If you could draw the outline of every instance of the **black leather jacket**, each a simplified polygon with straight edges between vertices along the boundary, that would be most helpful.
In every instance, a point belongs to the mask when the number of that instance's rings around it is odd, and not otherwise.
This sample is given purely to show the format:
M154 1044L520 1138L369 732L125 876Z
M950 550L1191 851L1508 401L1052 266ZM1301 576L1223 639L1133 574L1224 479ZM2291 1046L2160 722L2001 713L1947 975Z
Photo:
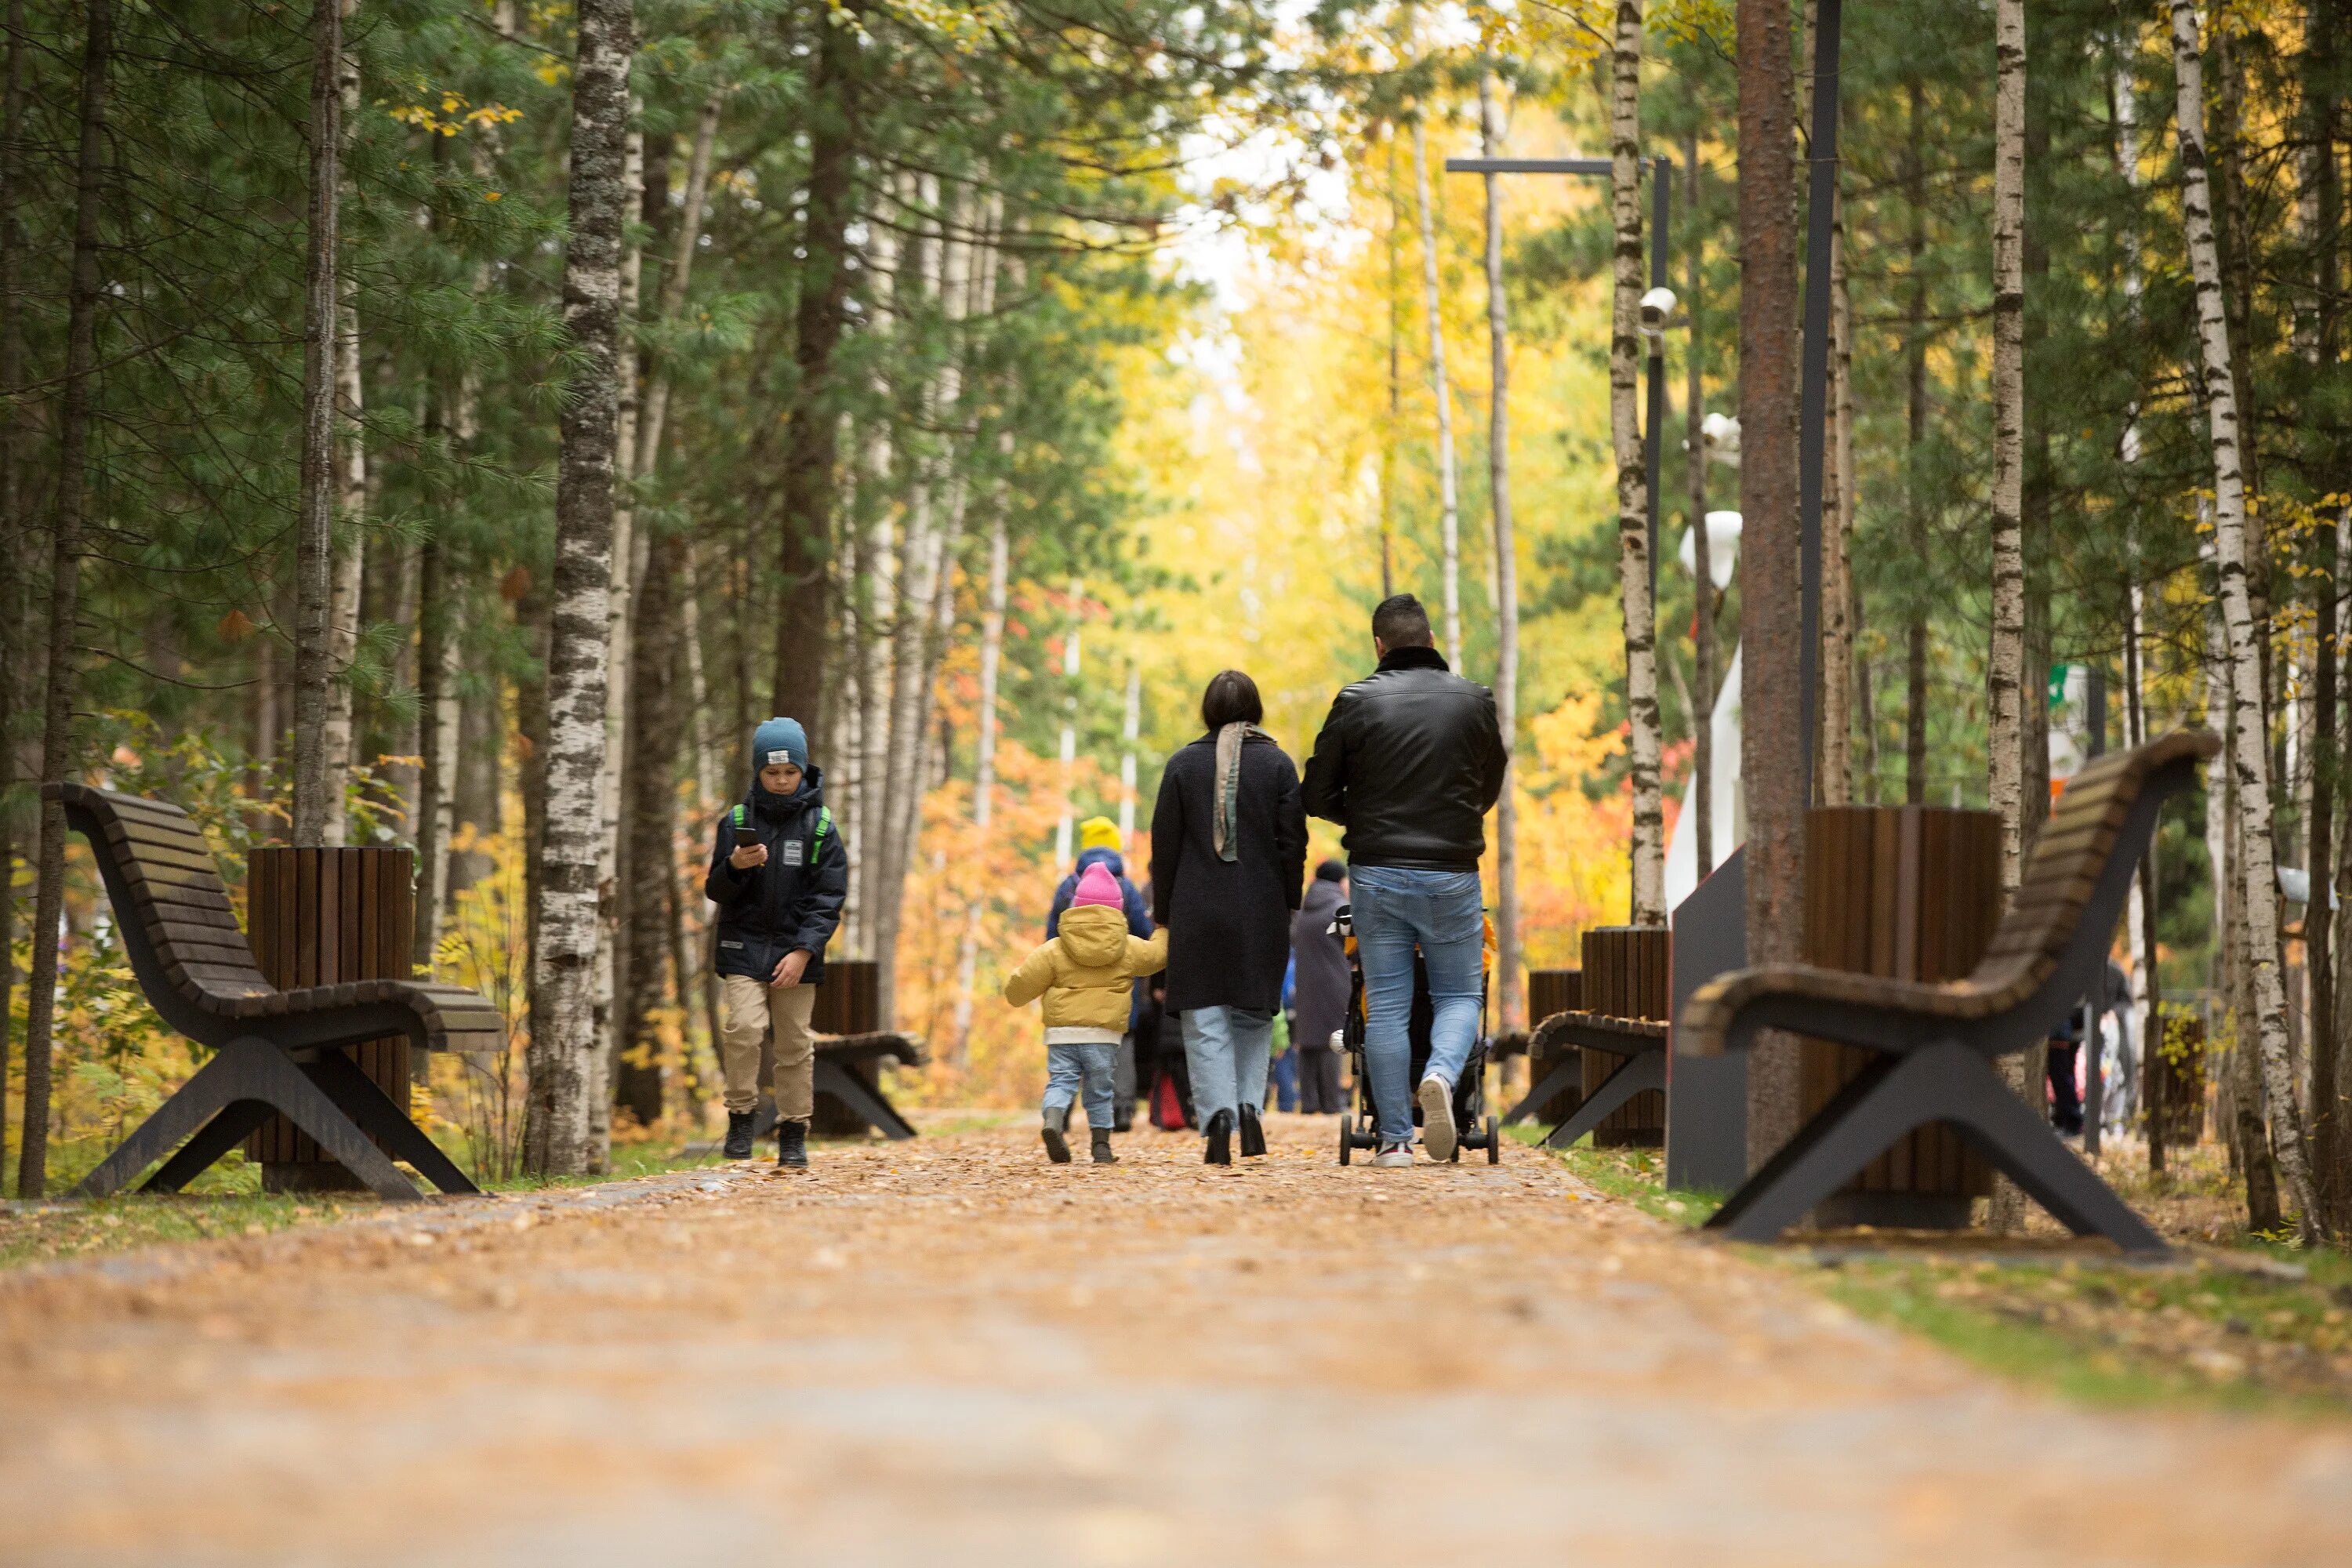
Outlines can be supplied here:
M1391 649L1375 673L1343 689L1335 699L1305 771L1302 789L1307 812L1345 826L1344 845L1351 863L1423 869L1475 870L1485 849L1484 816L1500 796L1507 760L1499 735L1495 699L1490 689L1454 674L1433 647Z

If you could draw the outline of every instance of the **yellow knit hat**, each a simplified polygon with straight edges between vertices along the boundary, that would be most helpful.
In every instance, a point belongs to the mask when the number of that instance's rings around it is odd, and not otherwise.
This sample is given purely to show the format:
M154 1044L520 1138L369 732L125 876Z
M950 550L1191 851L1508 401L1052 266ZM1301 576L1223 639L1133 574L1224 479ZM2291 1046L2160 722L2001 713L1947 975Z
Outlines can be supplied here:
M1120 851L1123 846L1117 824L1108 817L1097 816L1084 820L1077 827L1080 852L1097 848Z

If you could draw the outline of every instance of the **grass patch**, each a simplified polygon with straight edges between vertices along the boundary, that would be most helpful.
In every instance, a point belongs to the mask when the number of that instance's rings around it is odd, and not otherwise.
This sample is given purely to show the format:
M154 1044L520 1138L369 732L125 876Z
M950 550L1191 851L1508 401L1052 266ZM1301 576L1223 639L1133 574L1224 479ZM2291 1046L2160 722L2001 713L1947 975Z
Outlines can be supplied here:
M2129 1405L2179 1404L2352 1416L2352 1258L2338 1249L2301 1250L2277 1241L2240 1239L2227 1229L2225 1177L2206 1151L2158 1184L2126 1163L2105 1173L2176 1242L2190 1246L2176 1268L2141 1268L2074 1258L1991 1259L1959 1245L1946 1248L1907 1238L1884 1252L1822 1254L1801 1245L1748 1248L1751 1255L1790 1272L1865 1319L1914 1331L1992 1372L2084 1402ZM1676 1226L1696 1226L1714 1211L1721 1195L1665 1190L1659 1151L1591 1148L1588 1142L1552 1153L1592 1188ZM2046 1246L2063 1235L2052 1222L2021 1245ZM1539 1144L1542 1129L1513 1128L1522 1143ZM2237 1243L2226 1250L2201 1244L2227 1235Z
M373 1196L214 1193L165 1196L118 1195L110 1199L0 1212L0 1269L121 1252L146 1246L265 1235L309 1224L325 1223L380 1207Z

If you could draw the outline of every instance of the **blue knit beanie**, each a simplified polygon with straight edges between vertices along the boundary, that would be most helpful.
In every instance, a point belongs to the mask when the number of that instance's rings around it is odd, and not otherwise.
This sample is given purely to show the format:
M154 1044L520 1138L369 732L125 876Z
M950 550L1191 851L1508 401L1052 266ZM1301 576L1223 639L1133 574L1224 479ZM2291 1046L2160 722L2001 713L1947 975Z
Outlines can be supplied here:
M787 761L805 773L808 767L808 747L803 725L791 718L773 717L760 724L755 731L752 746L753 770Z

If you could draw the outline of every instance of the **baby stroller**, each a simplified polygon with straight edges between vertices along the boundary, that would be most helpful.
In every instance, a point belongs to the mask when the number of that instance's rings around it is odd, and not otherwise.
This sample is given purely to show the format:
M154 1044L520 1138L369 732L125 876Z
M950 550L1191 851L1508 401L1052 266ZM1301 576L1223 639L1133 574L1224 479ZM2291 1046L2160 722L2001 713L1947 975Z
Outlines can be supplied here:
M1377 1114L1365 1062L1365 984L1349 904L1339 907L1332 930L1342 941L1350 973L1350 994L1341 1037L1355 1089L1357 1110L1342 1114L1338 1163L1350 1165L1354 1151L1378 1148ZM1484 1112L1484 1081L1486 1055L1486 1003L1487 985L1483 975L1480 1026L1454 1091L1454 1117L1458 1134L1453 1161L1459 1163L1462 1148L1485 1149L1490 1164L1499 1164L1502 1137L1498 1121ZM1410 1056L1409 1085L1418 1085L1431 1056L1433 1010L1424 963L1416 952L1414 994L1409 1022ZM1484 970L1490 975L1496 954L1495 932L1490 920L1485 927ZM1412 1111L1416 1126L1423 1117L1416 1095Z

